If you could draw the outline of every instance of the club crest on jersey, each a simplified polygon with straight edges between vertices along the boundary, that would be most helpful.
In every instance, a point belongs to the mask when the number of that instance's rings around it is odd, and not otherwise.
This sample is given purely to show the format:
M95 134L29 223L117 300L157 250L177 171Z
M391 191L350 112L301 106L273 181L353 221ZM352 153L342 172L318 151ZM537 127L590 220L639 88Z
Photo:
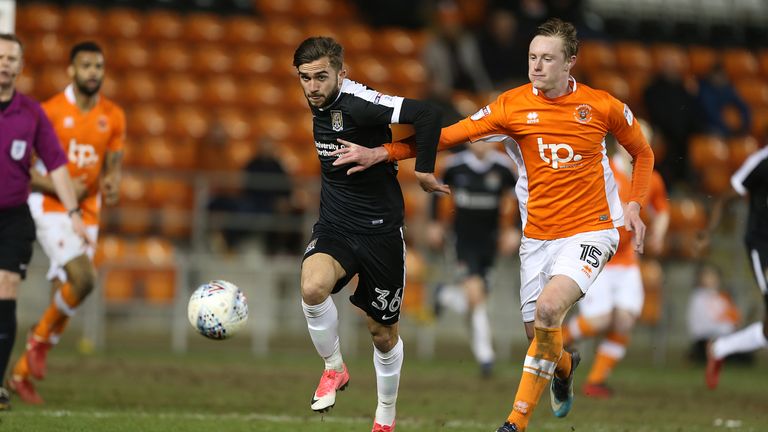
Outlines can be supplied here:
M331 110L331 119L332 127L333 131L338 132L343 130L343 118L342 111L338 110Z
M473 121L481 120L480 119L491 114L491 111L488 105L486 105L470 117Z
M106 116L103 115L98 118L97 125L100 132L106 132L108 128L108 120Z
M574 117L578 122L583 123L588 123L592 118L592 107L588 104L582 104L577 106L574 113Z
M12 159L17 161L22 159L26 152L27 145L27 141L23 140L13 140L10 151L10 155Z

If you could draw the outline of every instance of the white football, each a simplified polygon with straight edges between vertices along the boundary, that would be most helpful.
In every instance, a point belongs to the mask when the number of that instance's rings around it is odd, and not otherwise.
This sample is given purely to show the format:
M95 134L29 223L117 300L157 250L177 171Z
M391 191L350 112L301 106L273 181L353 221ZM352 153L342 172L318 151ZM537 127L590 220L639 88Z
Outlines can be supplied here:
M231 337L244 327L248 317L248 307L245 295L237 286L229 282L221 280L213 280L198 287L191 296L188 305L188 318L193 328L206 337L219 340Z

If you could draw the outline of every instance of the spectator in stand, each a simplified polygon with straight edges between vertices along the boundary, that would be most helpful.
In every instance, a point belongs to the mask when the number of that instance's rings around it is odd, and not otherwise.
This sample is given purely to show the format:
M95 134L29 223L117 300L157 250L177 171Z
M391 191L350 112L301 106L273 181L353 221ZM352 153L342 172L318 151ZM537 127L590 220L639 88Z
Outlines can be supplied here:
M512 11L505 9L496 9L489 14L486 30L481 39L480 48L484 66L488 72L493 85L497 89L505 89L519 85L527 81L527 70L526 63L522 60L527 57L527 47L518 37L517 19Z
M456 4L451 1L439 3L436 15L436 22L437 28L431 40L425 48L424 53L424 63L429 74L433 79L441 81L442 85L454 90L462 90L476 93L492 91L493 87L487 72L484 68L479 46L476 37L464 28L459 10Z
M660 70L645 90L644 96L650 122L656 131L660 133L666 146L666 157L655 166L669 185L688 179L689 169L687 162L687 144L691 135L699 130L700 107L694 93L685 82L679 62L671 57L665 57L661 63Z
M702 110L704 127L706 131L725 137L749 133L751 122L751 115L750 108L739 95L730 81L723 68L722 64L718 62L712 68L708 74L699 81L698 99ZM737 110L740 118L736 125L729 122L725 112L728 108Z

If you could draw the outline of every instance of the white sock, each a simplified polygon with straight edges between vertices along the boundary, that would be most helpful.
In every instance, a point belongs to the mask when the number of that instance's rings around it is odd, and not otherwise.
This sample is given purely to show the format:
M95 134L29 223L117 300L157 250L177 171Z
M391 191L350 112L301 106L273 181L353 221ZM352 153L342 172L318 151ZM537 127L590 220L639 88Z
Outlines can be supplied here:
M490 325L486 306L484 303L476 306L472 312L471 318L472 336L471 342L472 350L477 361L482 364L493 362L494 358Z
M468 303L464 292L462 288L451 285L446 285L439 294L437 301L445 307L459 314L465 314L468 310Z
M715 358L719 360L724 358L731 354L743 352L750 352L768 346L768 342L763 333L763 322L756 322L738 331L725 336L720 337L715 340L712 346L712 351Z
M392 425L395 420L396 410L396 402L398 393L400 374L404 356L403 343L400 338L393 349L386 353L382 353L374 345L374 367L376 372L378 401L375 417L375 422L384 425Z
M315 305L308 305L302 301L302 307L307 323L309 332L314 345L318 353L325 361L325 369L332 369L340 372L343 371L343 361L340 349L338 330L338 311L330 295L326 300L319 304Z

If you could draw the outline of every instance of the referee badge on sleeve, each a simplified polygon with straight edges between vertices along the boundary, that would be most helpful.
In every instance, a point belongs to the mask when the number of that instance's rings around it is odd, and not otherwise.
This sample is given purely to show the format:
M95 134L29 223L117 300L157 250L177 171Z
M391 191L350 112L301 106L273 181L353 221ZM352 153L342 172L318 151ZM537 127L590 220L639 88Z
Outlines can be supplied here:
M24 140L13 140L10 151L10 155L12 159L17 161L21 160L24 156L26 152L27 142Z
M343 120L342 111L338 110L331 110L331 117L332 127L333 131L338 132L343 130Z

